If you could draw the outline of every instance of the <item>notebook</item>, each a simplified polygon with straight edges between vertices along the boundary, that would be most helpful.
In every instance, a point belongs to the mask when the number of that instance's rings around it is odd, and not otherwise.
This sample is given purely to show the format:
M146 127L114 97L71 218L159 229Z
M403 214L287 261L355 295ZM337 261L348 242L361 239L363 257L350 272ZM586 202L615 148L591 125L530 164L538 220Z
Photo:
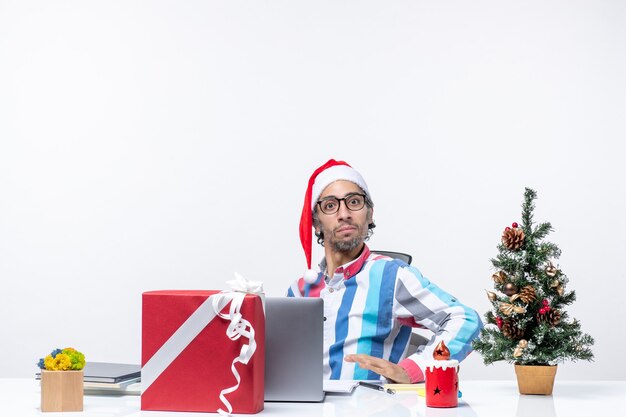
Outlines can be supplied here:
M267 297L265 302L266 316L266 336L265 351L266 355L265 372L265 401L300 402L318 402L324 400L323 376L323 299L316 298Z
M128 364L99 362L87 362L84 369L84 382L91 382L119 383L123 381L137 379L141 377L141 366L138 364Z

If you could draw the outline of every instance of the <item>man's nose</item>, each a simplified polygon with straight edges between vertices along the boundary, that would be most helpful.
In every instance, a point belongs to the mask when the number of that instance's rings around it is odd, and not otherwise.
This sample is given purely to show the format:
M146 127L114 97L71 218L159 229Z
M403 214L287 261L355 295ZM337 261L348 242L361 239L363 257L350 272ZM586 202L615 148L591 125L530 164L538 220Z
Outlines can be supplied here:
M351 216L351 211L348 209L347 204L345 200L340 200L337 214L339 218L350 218Z

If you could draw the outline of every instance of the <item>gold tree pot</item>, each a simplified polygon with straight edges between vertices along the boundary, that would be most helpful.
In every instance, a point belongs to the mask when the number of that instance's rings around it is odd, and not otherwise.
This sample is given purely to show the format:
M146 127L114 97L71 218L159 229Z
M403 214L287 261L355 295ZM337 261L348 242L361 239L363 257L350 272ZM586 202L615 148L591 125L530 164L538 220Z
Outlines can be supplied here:
M518 387L520 394L547 395L551 395L552 393L557 367L556 365L535 366L531 365L521 365L515 364L515 371L518 383Z

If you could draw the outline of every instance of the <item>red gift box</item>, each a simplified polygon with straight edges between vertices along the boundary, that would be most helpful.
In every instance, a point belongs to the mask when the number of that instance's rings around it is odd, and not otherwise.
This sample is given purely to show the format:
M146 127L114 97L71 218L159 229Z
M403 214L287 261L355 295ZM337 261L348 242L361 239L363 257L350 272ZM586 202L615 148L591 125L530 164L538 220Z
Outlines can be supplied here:
M212 412L216 412L220 409L227 411L227 404L219 397L223 390L236 386L238 381L231 368L234 359L238 358L250 340L244 336L232 341L226 333L231 321L216 314L213 302L217 296L222 300L217 309L225 305L220 312L228 314L232 297L243 297L240 312L243 319L248 321L255 333L256 349L246 364L239 362L234 365L241 379L238 388L223 397L231 404L233 413L257 413L264 408L265 320L261 298L257 295L236 293L222 293L218 291L193 291L169 290L145 292L142 296L142 383L141 410Z

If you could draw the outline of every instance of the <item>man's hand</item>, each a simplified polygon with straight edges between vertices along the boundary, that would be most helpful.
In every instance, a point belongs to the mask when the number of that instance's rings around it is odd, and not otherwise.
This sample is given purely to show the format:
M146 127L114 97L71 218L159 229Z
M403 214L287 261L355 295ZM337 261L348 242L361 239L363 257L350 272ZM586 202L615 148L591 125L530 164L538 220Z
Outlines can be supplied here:
M398 365L383 359L364 354L349 354L344 357L344 361L356 363L363 369L370 370L396 383L408 384L410 381L409 377L404 369Z

